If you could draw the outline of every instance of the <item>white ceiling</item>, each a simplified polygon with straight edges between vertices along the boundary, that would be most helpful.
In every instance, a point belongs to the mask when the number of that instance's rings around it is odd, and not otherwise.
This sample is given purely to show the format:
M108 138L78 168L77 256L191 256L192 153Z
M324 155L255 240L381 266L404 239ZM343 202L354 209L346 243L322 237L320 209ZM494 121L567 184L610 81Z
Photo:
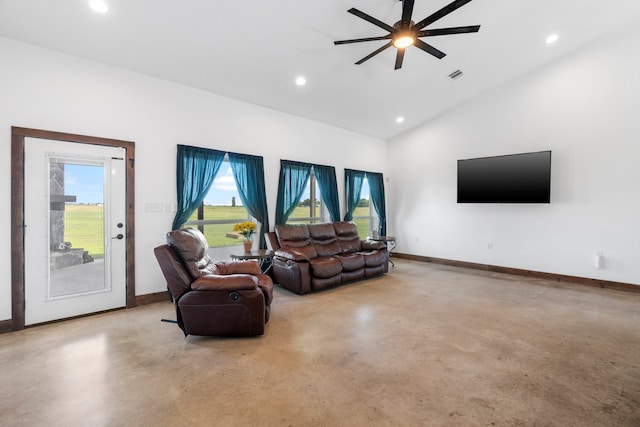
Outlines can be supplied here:
M448 54L441 61L415 48L407 49L402 70L394 71L395 51L391 48L357 67L355 62L385 43L373 42L334 46L333 40L385 35L384 31L346 11L352 6L391 25L399 20L402 6L399 0L324 0L320 1L268 0L106 0L111 10L103 16L94 12L87 5L88 0L0 0L0 35L69 54L153 76L383 139L389 139L438 115L498 85L580 47L618 28L640 19L640 0L475 0L426 28L474 25L481 24L479 33L432 37L427 42ZM415 0L413 20L419 21L452 1L447 0ZM451 82L446 76L457 68L464 72L463 77ZM545 39L552 32L561 36L555 45L545 45ZM304 75L309 83L298 88L293 81L299 75ZM397 116L406 118L402 125L395 122Z

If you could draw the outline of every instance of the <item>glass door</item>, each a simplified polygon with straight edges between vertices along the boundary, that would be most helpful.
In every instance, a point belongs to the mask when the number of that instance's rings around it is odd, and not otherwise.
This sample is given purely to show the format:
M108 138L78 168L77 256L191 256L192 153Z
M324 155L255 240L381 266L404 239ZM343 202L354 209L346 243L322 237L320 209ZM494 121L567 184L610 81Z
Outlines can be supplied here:
M54 141L32 141L28 138L25 145L25 325L126 306L125 198L124 148Z

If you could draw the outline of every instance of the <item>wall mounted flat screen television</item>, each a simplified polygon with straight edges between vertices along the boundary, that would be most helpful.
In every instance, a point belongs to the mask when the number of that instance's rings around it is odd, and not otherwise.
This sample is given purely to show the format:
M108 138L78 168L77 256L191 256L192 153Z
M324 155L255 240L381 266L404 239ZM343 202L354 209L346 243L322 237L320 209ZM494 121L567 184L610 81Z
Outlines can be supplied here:
M551 163L551 151L538 152L459 160L458 161L457 203L550 203Z

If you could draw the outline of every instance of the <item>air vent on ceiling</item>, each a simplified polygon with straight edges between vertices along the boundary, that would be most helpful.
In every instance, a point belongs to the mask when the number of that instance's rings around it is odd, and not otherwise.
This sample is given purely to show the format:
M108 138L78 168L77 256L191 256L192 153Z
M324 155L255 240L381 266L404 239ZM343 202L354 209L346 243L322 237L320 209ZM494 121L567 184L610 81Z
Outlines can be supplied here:
M454 71L448 75L448 78L452 80L454 80L462 76L463 74L464 73L460 70L456 70Z

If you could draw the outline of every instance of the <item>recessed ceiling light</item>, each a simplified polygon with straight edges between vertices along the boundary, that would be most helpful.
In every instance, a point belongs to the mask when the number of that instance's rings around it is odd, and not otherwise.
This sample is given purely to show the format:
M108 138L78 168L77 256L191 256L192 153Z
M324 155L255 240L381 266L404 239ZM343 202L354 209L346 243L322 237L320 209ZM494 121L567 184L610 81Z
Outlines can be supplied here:
M556 34L552 34L548 36L546 40L546 44L552 44L556 42L558 40L559 36Z
M95 11L99 13L105 13L108 11L108 7L107 3L103 0L89 0L89 6Z
M404 122L404 117L400 117L402 116L398 117L397 116L396 121L397 123L401 123Z
M306 78L302 77L304 76L298 76L295 81L298 86L304 86L306 83Z

